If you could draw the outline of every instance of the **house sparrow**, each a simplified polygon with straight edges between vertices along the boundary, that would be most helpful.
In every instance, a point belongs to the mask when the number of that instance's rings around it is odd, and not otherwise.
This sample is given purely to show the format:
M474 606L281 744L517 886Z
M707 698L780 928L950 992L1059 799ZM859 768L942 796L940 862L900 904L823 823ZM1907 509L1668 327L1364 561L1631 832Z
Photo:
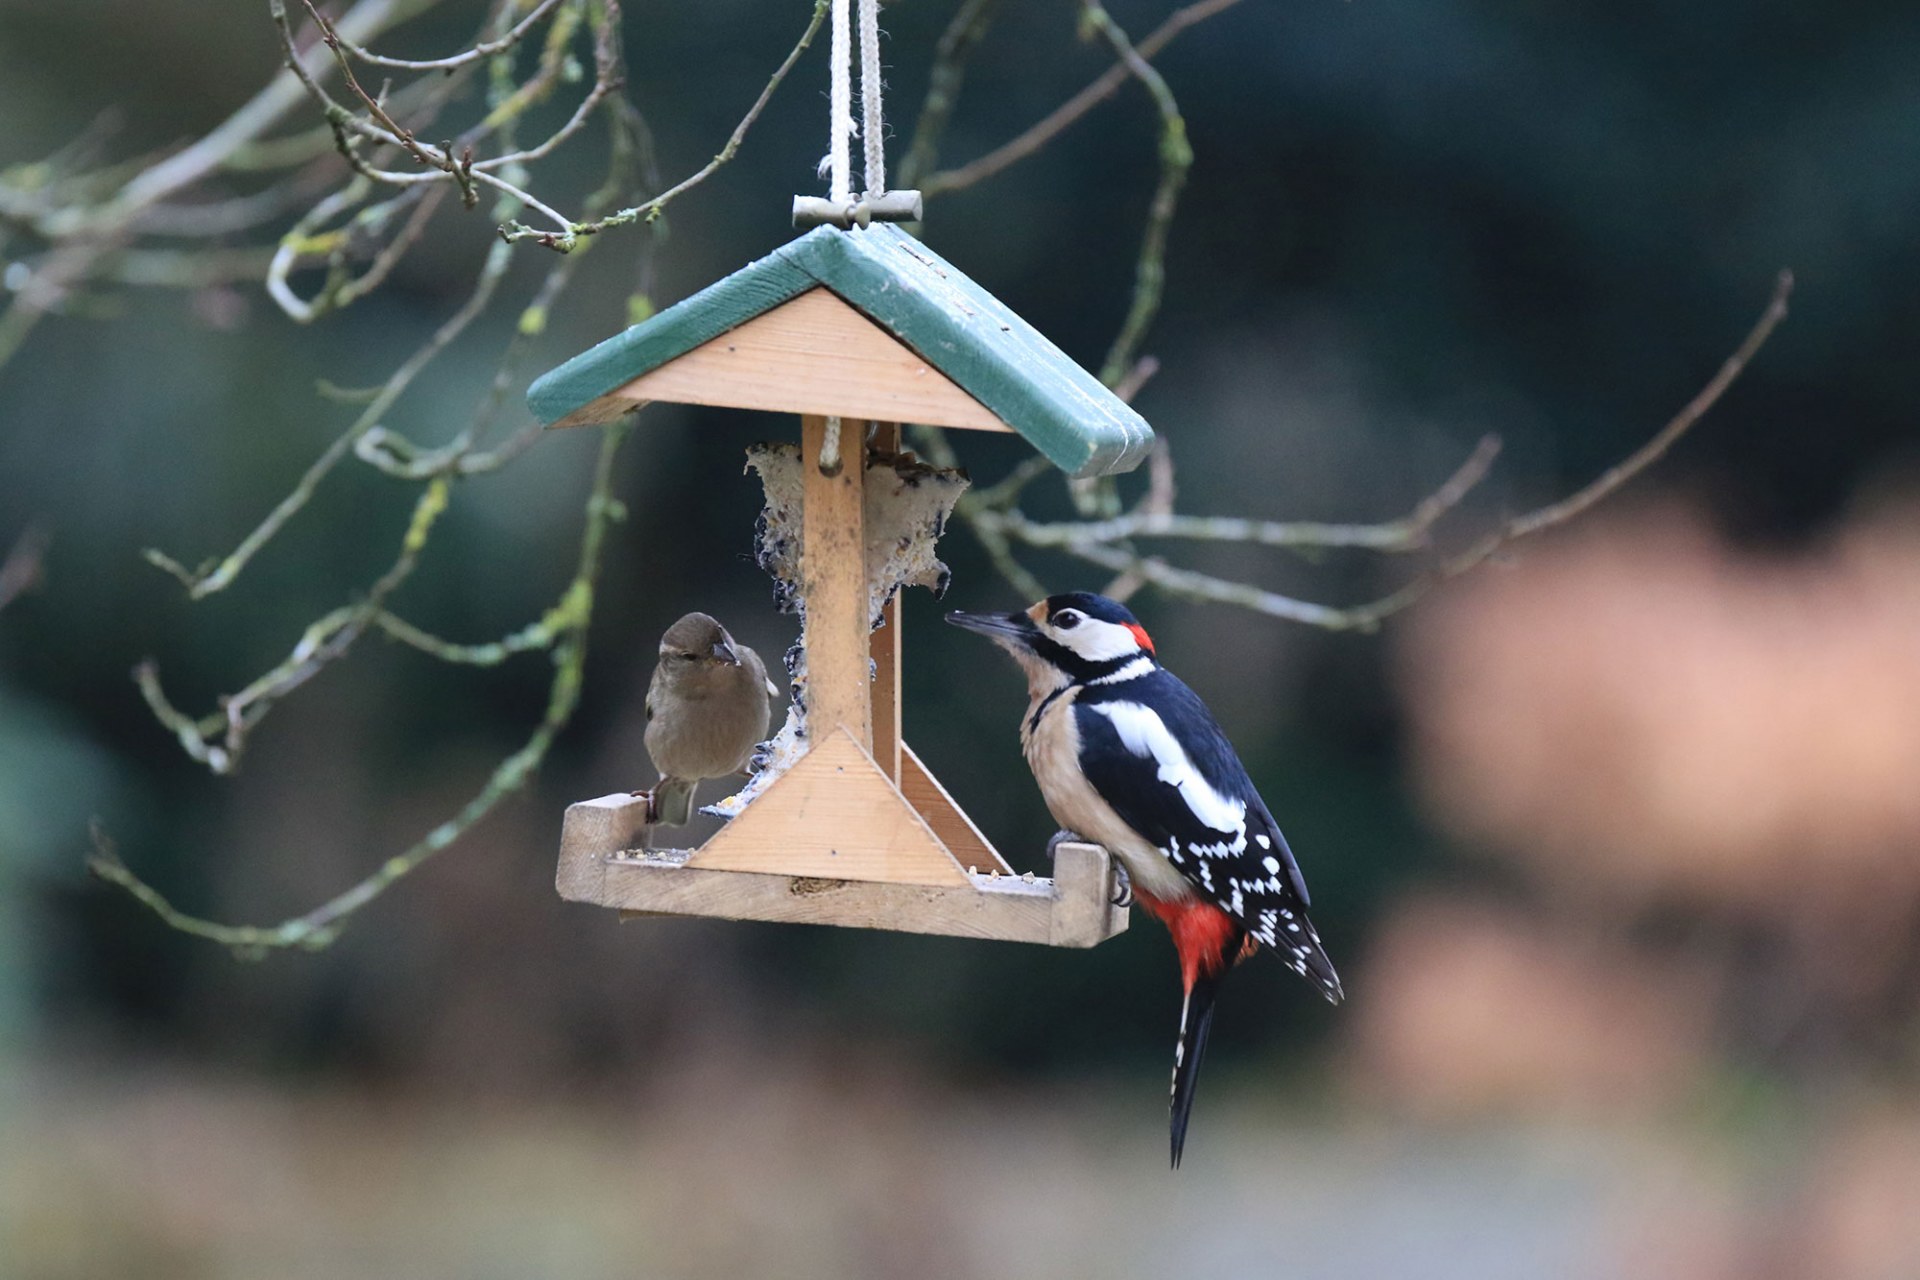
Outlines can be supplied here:
M662 779L653 791L652 818L655 824L683 825L689 821L699 781L743 772L757 744L768 736L771 699L779 694L767 677L763 662L751 648L736 643L716 619L697 611L683 616L663 635L646 700L645 746Z

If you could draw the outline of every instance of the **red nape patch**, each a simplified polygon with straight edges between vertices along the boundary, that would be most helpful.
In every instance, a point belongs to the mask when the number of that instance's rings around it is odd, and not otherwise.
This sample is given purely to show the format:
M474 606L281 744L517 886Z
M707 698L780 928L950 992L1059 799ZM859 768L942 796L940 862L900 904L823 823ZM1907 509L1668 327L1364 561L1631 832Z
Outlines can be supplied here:
M1155 652L1155 646L1145 628L1137 623L1127 624L1127 628L1134 636L1141 647L1151 654Z
M1217 906L1199 899L1164 902L1136 889L1135 899L1167 927L1172 936L1181 965L1184 989L1190 990L1199 976L1217 974L1249 953L1243 946L1235 946L1233 956L1224 955L1228 946L1241 931L1237 923Z

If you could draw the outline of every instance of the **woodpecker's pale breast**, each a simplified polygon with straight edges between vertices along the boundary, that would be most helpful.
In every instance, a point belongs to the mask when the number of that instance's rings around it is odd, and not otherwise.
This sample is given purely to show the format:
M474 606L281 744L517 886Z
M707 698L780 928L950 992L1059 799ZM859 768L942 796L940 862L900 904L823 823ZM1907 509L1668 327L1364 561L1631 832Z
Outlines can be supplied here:
M1036 692L1023 723L1021 746L1053 819L1062 826L1103 846L1120 859L1136 889L1164 902L1182 901L1197 896L1197 889L1169 862L1163 852L1133 829L1091 785L1080 762L1081 745L1074 705L1082 686L1068 686L1048 692Z

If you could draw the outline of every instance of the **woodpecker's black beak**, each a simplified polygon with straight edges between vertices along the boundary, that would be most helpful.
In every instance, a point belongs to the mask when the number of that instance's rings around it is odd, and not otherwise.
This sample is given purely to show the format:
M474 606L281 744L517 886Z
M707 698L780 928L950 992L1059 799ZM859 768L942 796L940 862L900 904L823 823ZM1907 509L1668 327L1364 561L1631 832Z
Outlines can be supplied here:
M1038 634L1038 629L1030 616L1025 612L993 613L970 613L957 611L946 614L946 621L953 625L1003 642L1007 641L1028 642Z
M740 665L739 657L730 639L724 639L713 645L711 652L714 658L728 665L736 666Z

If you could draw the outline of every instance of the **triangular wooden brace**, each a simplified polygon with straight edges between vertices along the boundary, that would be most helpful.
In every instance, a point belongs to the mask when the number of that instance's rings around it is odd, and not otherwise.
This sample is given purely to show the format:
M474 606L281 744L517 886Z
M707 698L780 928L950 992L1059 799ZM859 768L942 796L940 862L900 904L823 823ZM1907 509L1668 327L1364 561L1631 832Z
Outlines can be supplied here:
M997 871L1004 876L1014 874L1011 868L910 747L902 743L901 791L961 864L983 873Z
M1009 427L929 362L826 288L814 288L714 338L613 391L555 424L565 426L606 420L643 402L665 401L1009 432Z
M842 727L820 742L686 861L688 869L740 871L814 878L954 886L971 885L964 868L858 742Z

